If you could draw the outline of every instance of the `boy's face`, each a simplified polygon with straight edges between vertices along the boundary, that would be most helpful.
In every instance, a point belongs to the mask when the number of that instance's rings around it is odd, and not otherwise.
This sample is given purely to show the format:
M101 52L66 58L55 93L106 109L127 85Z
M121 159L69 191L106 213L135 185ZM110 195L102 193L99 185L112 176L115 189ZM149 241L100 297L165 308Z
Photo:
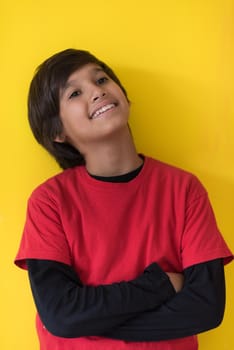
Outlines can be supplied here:
M54 141L61 142L68 142L81 151L86 150L89 145L98 143L108 139L121 128L127 127L129 112L129 103L125 95L119 86L96 64L90 63L71 74L65 86L61 91L60 96L60 116L63 126L63 130L62 135L58 136Z

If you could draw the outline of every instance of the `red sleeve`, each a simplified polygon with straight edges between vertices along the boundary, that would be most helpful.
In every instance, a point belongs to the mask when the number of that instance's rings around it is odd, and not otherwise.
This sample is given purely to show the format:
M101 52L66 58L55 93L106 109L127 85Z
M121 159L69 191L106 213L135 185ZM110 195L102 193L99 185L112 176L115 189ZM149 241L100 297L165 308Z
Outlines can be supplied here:
M181 253L184 268L203 262L219 258L223 258L225 264L229 262L233 259L233 255L224 240L217 226L216 220L207 194L204 188L196 178L193 178L193 181L189 191L186 210L185 214L184 229L181 244Z
M28 202L27 215L23 233L18 253L15 260L16 265L22 268L27 269L25 259L43 259L52 260L64 263L68 265L72 264L69 246L64 232L60 218L58 205L55 200L39 187L36 191L34 191Z

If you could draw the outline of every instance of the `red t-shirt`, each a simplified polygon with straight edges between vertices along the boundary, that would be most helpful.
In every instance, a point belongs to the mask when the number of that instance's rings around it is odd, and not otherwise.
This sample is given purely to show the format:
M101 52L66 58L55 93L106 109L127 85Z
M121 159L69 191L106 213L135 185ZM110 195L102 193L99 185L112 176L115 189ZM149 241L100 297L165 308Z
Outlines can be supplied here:
M196 177L182 170L146 157L143 168L137 177L126 183L112 183L99 181L91 177L83 166L69 169L48 180L34 191L29 199L27 217L19 251L16 258L16 265L26 269L25 259L45 259L58 261L73 266L83 283L92 286L134 279L152 262L157 262L164 271L179 272L192 265L218 258L224 258L225 263L232 259L232 255L219 232L206 192ZM39 318L37 318L37 327L42 350L126 350L197 350L197 336L159 342L127 342L100 337L64 338L53 336L43 326Z

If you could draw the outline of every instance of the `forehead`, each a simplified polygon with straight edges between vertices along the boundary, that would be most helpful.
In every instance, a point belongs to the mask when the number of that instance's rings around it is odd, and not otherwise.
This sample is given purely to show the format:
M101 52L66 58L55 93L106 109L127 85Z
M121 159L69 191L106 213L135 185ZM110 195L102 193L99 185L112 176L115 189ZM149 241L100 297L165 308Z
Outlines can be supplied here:
M88 63L81 67L80 67L70 74L66 81L61 86L60 84L59 93L60 97L61 97L65 94L68 89L76 87L80 84L87 79L91 79L96 77L100 72L104 72L103 68L97 64L93 63Z
M79 68L72 73L68 78L64 86L65 89L75 83L80 82L84 79L94 76L101 72L104 72L102 68L98 65L93 63L91 63L84 65L85 66Z

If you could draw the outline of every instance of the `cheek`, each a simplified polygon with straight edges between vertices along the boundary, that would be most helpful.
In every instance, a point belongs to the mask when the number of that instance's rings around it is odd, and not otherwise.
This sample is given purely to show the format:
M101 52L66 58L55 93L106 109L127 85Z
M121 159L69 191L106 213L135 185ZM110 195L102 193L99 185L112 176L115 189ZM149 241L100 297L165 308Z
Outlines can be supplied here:
M82 114L79 108L74 108L74 106L68 106L65 108L61 108L60 113L60 118L64 128L67 129L71 128L72 126L76 125L77 121L80 119L80 115L82 115Z
M124 108L125 108L127 114L129 115L130 113L130 102L129 102L126 100L124 104Z
M130 107L130 103L125 95L122 91L121 89L121 95L120 93L122 103L129 112Z
M63 127L63 132L66 138L67 142L74 144L74 141L75 143L77 139L84 139L82 138L86 135L88 128L89 130L89 120L84 115L84 113L78 113L77 111L73 111L73 113L70 113L62 116L61 119Z

